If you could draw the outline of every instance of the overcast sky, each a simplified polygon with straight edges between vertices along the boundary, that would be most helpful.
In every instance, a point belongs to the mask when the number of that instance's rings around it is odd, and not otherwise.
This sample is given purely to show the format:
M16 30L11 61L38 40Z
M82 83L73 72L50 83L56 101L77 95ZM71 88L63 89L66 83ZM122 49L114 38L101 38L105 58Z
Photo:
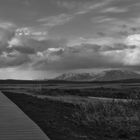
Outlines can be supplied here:
M140 71L140 0L0 0L0 78L5 79L7 78L12 79L40 79L51 78L61 73L73 71L94 71L106 69L127 69L136 71Z

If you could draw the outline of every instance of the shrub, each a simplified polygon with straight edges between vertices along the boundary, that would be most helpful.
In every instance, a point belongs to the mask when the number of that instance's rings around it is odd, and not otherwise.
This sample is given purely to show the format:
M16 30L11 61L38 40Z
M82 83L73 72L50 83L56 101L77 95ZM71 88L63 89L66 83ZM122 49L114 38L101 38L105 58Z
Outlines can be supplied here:
M136 111L134 108L133 104L132 104L129 102L119 102L113 101L111 102L100 102L96 104L91 103L81 104L79 107L72 116L72 120L77 126L81 127L85 130L86 130L88 136L95 136L95 134L98 136L107 137L120 138L118 139L124 138L128 138L136 135L137 131L139 131L140 133L140 113L138 109ZM140 109L140 105L138 108Z

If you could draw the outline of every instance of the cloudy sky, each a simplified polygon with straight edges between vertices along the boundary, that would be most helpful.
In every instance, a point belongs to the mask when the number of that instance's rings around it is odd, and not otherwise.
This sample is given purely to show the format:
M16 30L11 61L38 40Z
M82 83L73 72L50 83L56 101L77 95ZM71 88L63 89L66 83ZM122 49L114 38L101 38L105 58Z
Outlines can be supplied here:
M136 71L140 71L140 0L0 0L0 78L5 79L39 79L52 78L62 73L73 71L95 71L107 69L127 69Z

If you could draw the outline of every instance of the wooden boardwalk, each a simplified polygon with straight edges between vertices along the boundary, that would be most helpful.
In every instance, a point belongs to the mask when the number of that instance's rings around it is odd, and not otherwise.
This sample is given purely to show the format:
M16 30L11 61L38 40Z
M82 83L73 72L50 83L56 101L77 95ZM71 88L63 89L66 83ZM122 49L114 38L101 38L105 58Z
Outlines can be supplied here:
M0 91L0 140L49 140L49 139L37 125L26 115L10 100L3 94Z

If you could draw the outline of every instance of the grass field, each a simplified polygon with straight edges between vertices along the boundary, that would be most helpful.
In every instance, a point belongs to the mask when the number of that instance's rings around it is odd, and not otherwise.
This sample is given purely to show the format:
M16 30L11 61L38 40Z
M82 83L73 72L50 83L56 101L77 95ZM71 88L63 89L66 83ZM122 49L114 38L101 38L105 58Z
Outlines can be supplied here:
M45 133L49 136L51 140L138 140L140 137L140 107L139 96L140 90L138 85L133 83L133 86L137 86L135 88L131 86L125 86L125 88L119 87L121 84L112 86L114 87L105 86L85 88L80 89L75 87L77 86L75 84L74 88L47 88L47 86L41 89L33 88L29 88L24 85L22 90L18 89L9 89L8 92L4 91L5 95L18 105L30 118L38 124Z
M28 84L11 84L13 85L6 84L0 85L0 90L3 91L12 91L20 93L25 93L35 95L54 96L59 96L57 95L66 96L72 95L73 96L92 97L97 97L116 98L123 99L134 98L140 95L140 87L138 84L134 84L134 83L130 85L124 84L104 84L100 85L96 84L93 84L89 86L89 84L82 86L84 85L74 84L76 85L66 84L62 85L58 84L53 84L53 86L49 84L42 84L44 85L38 84ZM79 88L80 85L83 88ZM63 85L63 89L62 87Z
M49 136L51 140L138 140L140 137L140 87L140 83L121 83L92 83L88 83L58 82L48 82L46 83L16 83L12 84L8 83L2 84L0 86L0 90L2 90L4 94L19 106L33 121L37 123L44 132Z

